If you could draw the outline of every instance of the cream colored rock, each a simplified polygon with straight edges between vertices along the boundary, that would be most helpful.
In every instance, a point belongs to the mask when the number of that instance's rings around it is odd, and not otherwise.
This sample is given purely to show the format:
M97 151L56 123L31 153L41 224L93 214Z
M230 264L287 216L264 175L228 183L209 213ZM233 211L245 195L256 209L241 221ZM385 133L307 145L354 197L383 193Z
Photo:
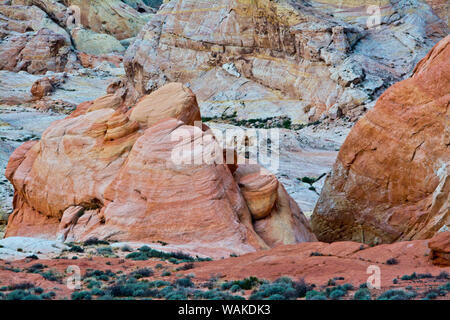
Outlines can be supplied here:
M126 50L120 43L117 39L110 35L97 33L87 29L81 28L76 28L71 31L71 35L75 45L76 49L83 52L94 55L99 55L113 53L120 53Z
M243 165L238 174L243 183L243 192L239 187L230 170L236 171L236 166L225 164L223 150L206 126L193 125L200 117L195 95L179 83L166 86L145 97L129 111L125 104L112 108L116 94L110 94L100 99L82 104L69 116L52 124L43 134L41 140L24 144L13 153L7 168L7 177L15 187L14 210L8 221L6 237L29 236L70 241L81 241L93 237L110 240L143 242L162 241L187 250L218 258L232 254L241 254L282 244L314 240L314 236L309 230L309 224L293 200L289 197L273 175L253 175L264 170L258 166L251 170ZM249 207L260 219L253 222ZM270 192L265 192L268 185Z
M369 12L371 1L312 1L304 2L257 0L253 1L227 0L174 0L166 2L144 27L126 53L124 63L130 86L129 99L133 101L169 82L190 83L199 100L200 107L205 116L218 116L235 111L238 119L257 119L275 115L287 115L297 123L313 122L327 116L330 108L337 102L342 111L342 115L354 120L366 111L366 106L375 100L389 84L400 80L411 71L413 65L439 40L448 34L448 26L434 14L428 5L416 0L406 3L402 1L383 1L380 13L382 26L366 26L373 17ZM250 87L257 91L247 91Z

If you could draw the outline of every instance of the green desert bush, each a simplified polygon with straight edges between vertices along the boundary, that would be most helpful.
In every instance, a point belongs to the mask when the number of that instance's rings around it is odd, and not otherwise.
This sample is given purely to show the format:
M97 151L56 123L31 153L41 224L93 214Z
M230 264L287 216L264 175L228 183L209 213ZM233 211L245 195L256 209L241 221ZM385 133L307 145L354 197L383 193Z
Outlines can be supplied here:
M371 296L370 291L366 288L361 288L357 290L354 295L354 300L371 300Z

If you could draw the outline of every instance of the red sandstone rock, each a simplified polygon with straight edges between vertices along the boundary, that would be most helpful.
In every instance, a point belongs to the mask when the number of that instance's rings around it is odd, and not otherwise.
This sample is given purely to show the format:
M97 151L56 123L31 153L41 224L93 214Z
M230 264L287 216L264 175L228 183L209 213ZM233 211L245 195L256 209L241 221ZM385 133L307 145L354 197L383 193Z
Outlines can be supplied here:
M268 178L246 175L256 173L243 166L238 174L244 188L244 196L224 159L223 151L206 126L193 126L195 121L201 119L195 95L187 88L174 82L142 98L130 111L122 103L120 95L113 94L82 104L67 118L54 122L44 133L40 141L26 144L14 152L8 165L7 177L15 187L14 212L9 218L6 236L29 236L53 239L60 238L69 241L80 241L95 236L102 239L151 242L160 240L193 251L215 257L227 256L232 253L241 254L278 245L316 240L305 217L274 176ZM269 203L275 199L275 203L264 204L265 183L269 182ZM248 206L252 209L258 221L253 221ZM249 190L257 192L250 195Z
M175 118L180 120L187 124L193 125L195 121L201 121L200 113L195 96L190 89L184 86L180 83L170 83L153 93L142 98L133 108L130 114L130 119L139 122L141 126L150 127L157 122L166 118Z
M63 36L48 29L41 29L35 35L21 34L9 37L4 42L0 47L0 69L4 69L17 72L22 70L34 74L44 74L48 71L60 72L64 71L68 62L72 60L73 52Z
M40 99L48 95L52 92L53 92L54 88L49 78L45 76L45 78L40 79L33 83L31 90L31 93L35 99Z
M108 62L113 64L117 67L119 67L122 62L123 58L121 56L113 55L95 55L89 54L82 52L78 52L77 56L80 61L80 64L85 68L94 68L98 66L103 62Z
M449 150L450 56L450 35L432 49L425 58L418 63L411 78L395 84L382 95L373 109L357 123L350 133L340 151L332 172L327 179L312 217L313 230L321 241L352 240L371 243L430 238L441 228L450 224L450 154Z

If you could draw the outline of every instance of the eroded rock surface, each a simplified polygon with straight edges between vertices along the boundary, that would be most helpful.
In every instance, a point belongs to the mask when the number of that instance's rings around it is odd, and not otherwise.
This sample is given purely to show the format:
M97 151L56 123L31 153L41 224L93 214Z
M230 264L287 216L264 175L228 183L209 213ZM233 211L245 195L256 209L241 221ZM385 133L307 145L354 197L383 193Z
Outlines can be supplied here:
M450 58L450 35L441 41L417 64L412 77L394 85L382 95L373 109L357 123L348 136L340 151L332 172L327 179L312 217L313 229L320 240L325 241L351 240L372 243L429 238L450 224L450 154L449 150Z
M274 176L269 177L277 187L272 193L272 205L264 208L264 218L252 216L259 200L248 195L249 180L255 181L255 177L245 178L262 170L257 164L249 172L243 167L238 180L244 179L242 192L225 161L221 148L210 131L194 123L201 118L195 95L180 84L169 84L145 97L129 110L119 96L113 94L82 104L67 118L54 122L43 134L41 140L28 142L17 149L11 157L5 174L15 187L14 212L9 218L6 236L29 236L78 241L93 237L124 241L162 241L172 244L179 244L198 252L212 256L222 256L233 252L240 254L278 245L315 240L307 221L297 205ZM195 148L191 150L192 146L200 147L200 155Z
M408 75L414 65L434 44L448 33L448 26L433 13L428 5L419 1L383 1L380 5L379 24L372 24L374 12L370 13L370 1L314 1L304 2L260 0L256 1L224 0L214 1L174 0L165 3L157 14L153 16L126 53L125 66L129 80L135 90L130 99L135 99L171 81L189 83L199 99L200 107L205 116L235 115L239 118L265 118L269 116L287 115L297 123L311 122L329 116L355 119L364 112L386 87Z

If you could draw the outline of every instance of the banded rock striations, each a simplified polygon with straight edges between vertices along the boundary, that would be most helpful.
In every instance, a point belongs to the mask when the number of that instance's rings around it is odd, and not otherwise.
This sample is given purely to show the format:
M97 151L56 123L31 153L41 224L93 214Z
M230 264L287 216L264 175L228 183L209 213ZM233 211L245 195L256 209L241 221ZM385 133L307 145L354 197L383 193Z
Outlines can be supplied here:
M224 160L221 148L207 127L194 125L201 118L195 95L181 84L174 83L165 86L140 100L135 106L129 109L112 94L88 103L82 103L69 117L54 122L44 133L40 141L27 142L13 152L5 174L15 187L14 210L8 221L6 236L28 236L71 241L82 241L94 236L103 239L126 241L162 241L215 257L233 253L240 254L278 245L316 240L305 217L273 175L257 177L256 173L264 171L258 166L245 165L238 167L234 177ZM193 146L200 146L201 154L188 150ZM270 205L261 205L267 195L270 199ZM201 162L194 160L200 155Z
M412 77L394 85L381 96L374 108L370 111L357 123L348 136L340 151L332 172L327 179L312 217L312 224L314 231L320 240L328 242L342 240L349 240L373 243L430 238L441 230L445 230L450 223L450 154L449 150L450 96L450 35L441 41L417 64Z

